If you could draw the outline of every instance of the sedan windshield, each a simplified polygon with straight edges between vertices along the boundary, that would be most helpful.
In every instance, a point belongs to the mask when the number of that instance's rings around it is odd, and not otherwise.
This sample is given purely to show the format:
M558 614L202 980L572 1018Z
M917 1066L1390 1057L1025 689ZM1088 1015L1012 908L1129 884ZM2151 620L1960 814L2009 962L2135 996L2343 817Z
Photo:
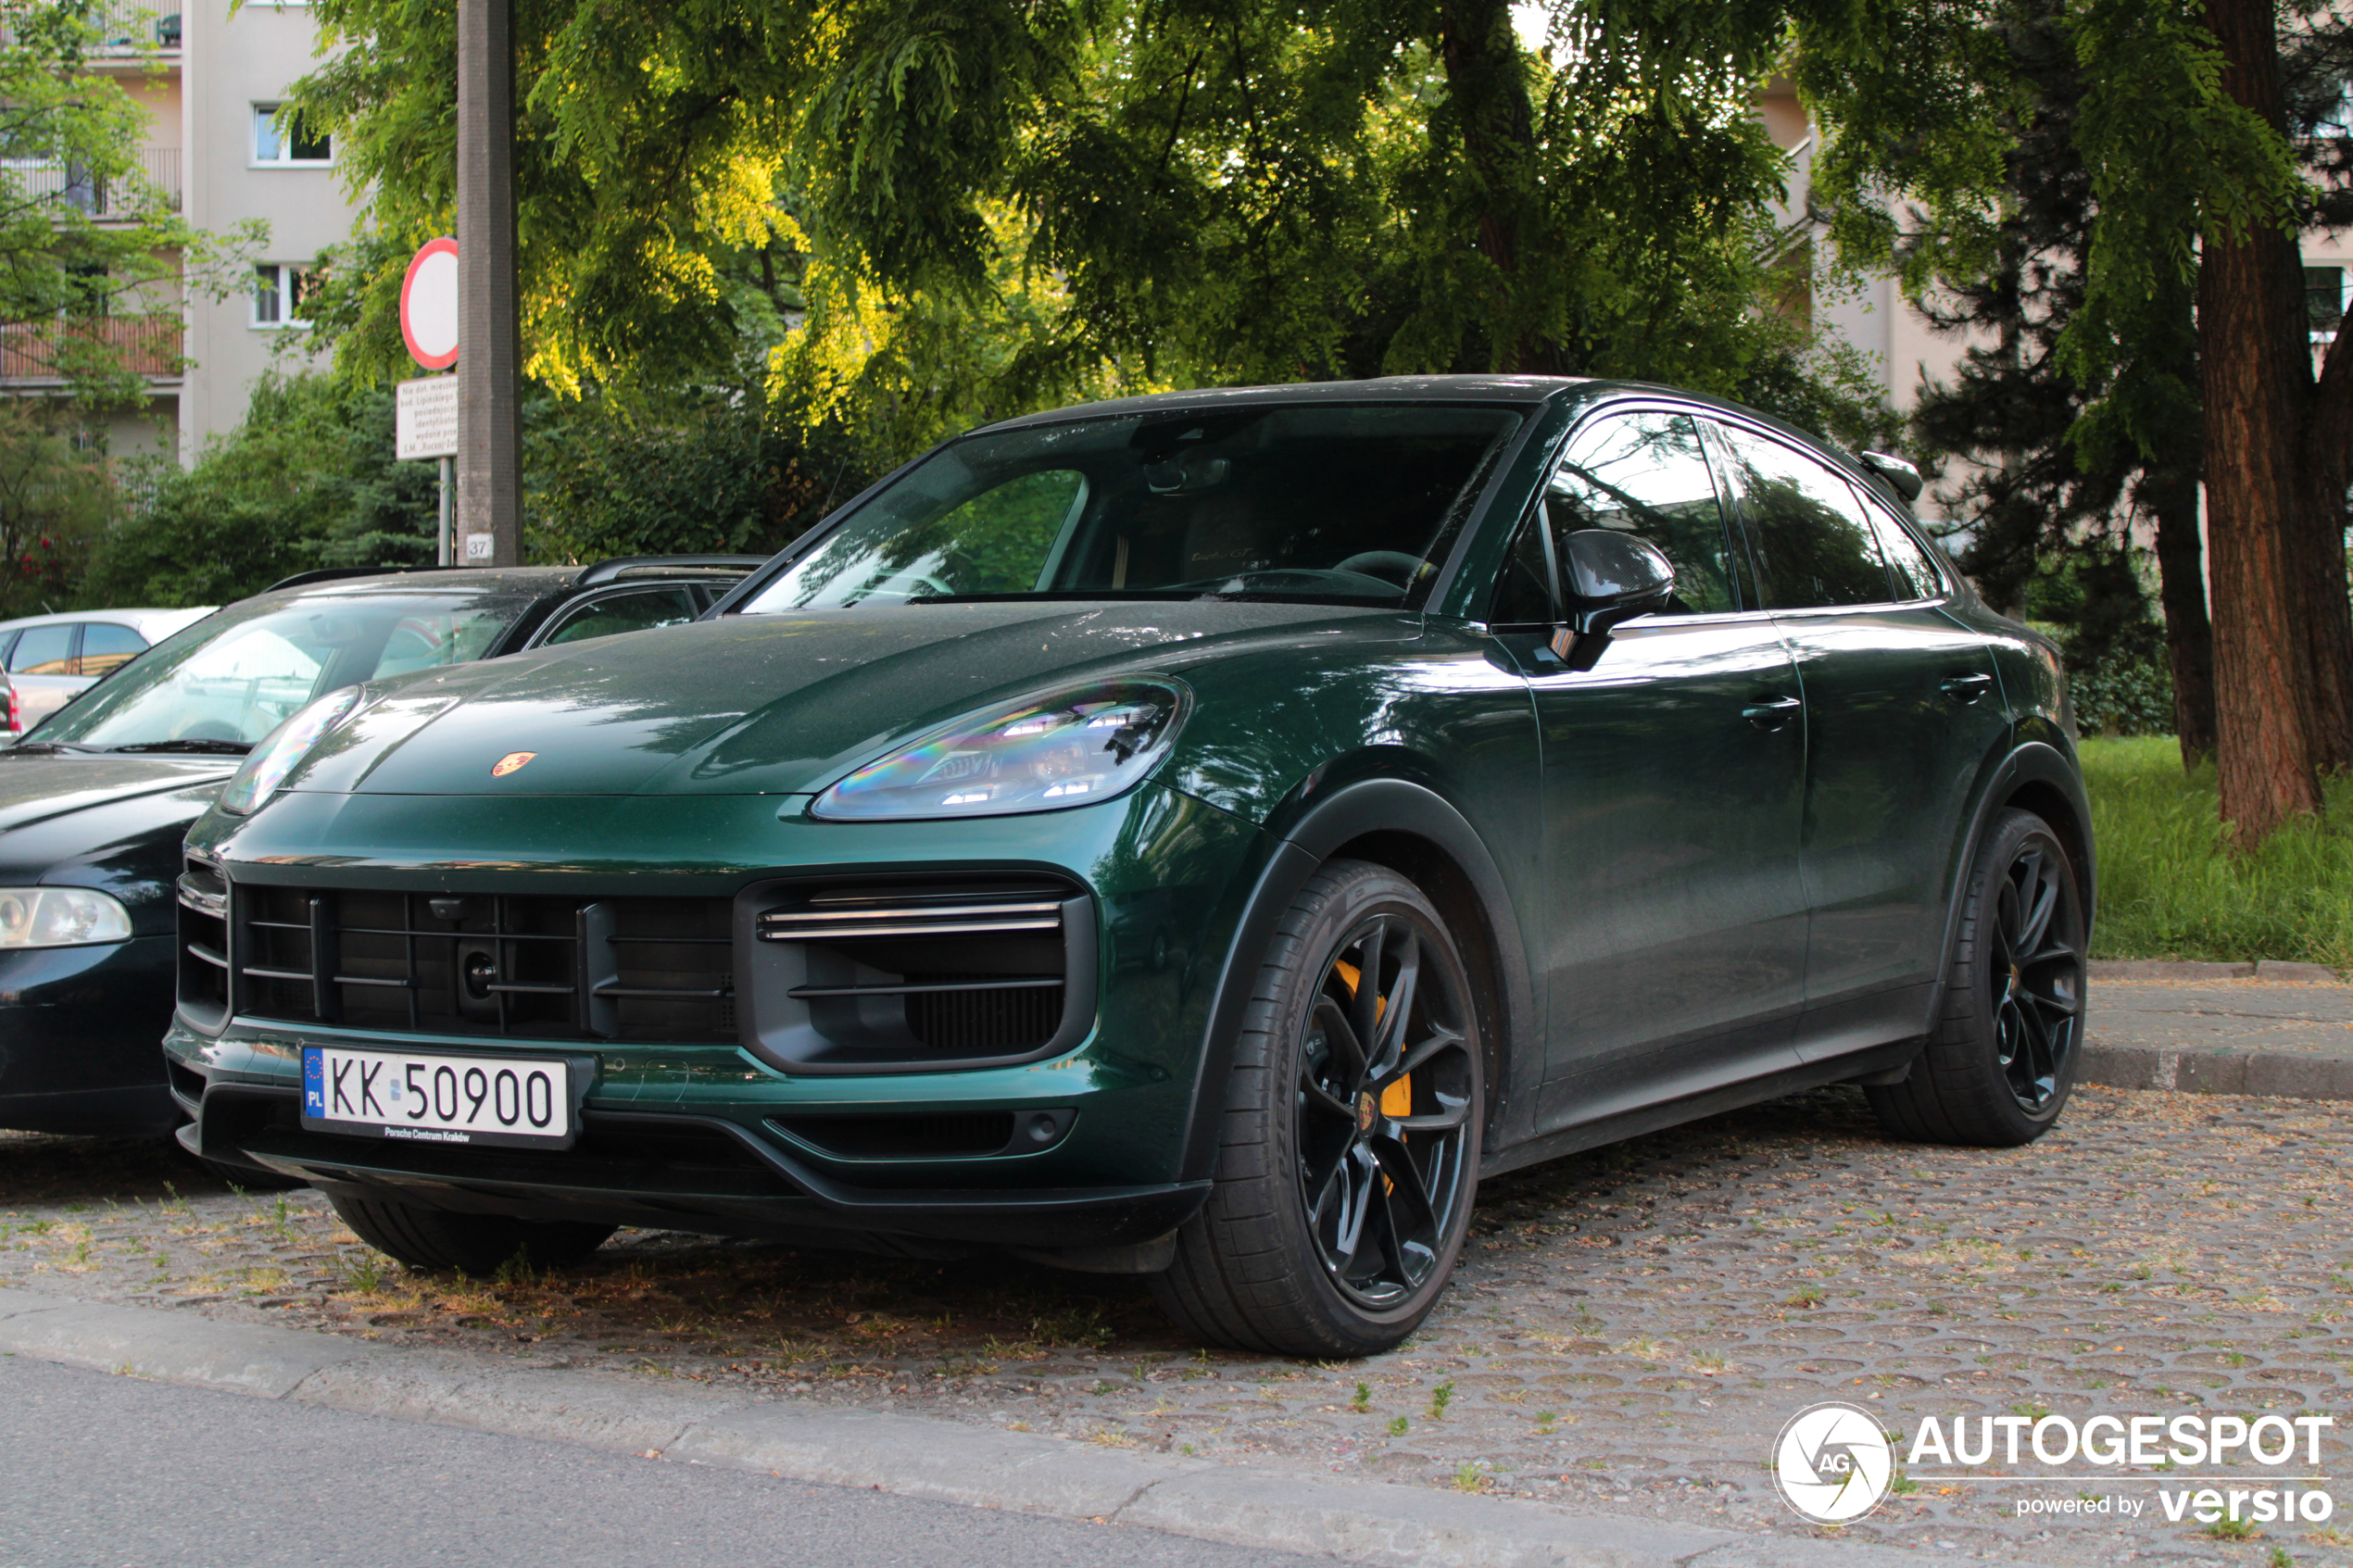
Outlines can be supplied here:
M1416 602L1523 415L1478 405L1248 405L1203 413L1088 420L982 434L948 445L861 507L803 559L743 608L749 614L929 599L1227 596L1390 605Z
M353 684L479 658L534 601L530 595L407 594L311 596L233 608L195 623L132 661L32 732L24 744L29 751L54 745L91 750L242 751L267 735L287 716L315 697Z

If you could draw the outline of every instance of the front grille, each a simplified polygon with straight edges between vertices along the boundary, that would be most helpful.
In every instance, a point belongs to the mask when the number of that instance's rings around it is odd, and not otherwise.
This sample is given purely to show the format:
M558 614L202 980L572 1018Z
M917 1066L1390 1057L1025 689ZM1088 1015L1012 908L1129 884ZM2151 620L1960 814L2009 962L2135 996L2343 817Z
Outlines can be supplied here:
M736 1038L729 900L722 898L581 898L557 896L457 895L238 885L234 890L233 977L239 1013L287 1022L533 1038L715 1041Z
M1085 897L1063 884L1028 877L951 882L779 886L754 923L761 950L782 960L778 987L790 1010L762 1022L763 1043L779 1060L823 1070L901 1066L954 1066L1028 1056L1044 1050L1084 1021L1076 1016L1090 999L1091 929Z

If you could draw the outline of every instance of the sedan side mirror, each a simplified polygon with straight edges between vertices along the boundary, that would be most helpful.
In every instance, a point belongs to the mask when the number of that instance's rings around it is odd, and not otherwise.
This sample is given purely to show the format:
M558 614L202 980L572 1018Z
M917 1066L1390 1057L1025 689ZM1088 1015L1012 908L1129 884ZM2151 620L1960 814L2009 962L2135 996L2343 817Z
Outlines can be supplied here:
M1674 588L1674 567L1662 552L1643 539L1606 529L1587 529L1568 533L1562 542L1563 587L1569 617L1569 627L1554 638L1553 650L1576 671L1591 670L1597 661L1613 629L1626 621L1666 606Z

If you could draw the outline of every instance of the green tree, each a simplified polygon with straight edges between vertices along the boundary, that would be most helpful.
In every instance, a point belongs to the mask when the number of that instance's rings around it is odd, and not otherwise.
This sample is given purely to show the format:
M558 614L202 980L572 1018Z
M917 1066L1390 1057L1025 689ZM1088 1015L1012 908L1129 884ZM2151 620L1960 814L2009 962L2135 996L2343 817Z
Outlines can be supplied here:
M44 400L0 399L0 619L64 608L118 502L115 484L101 445L88 437L68 409Z
M1846 408L1852 397L1819 383L1808 345L1757 328L1779 243L1770 216L1785 164L1747 107L1784 47L1787 6L1637 0L1560 7L1546 51L1521 48L1505 0L1334 0L1312 6L1207 4L1202 0L517 0L518 183L527 358L533 373L554 389L688 381L730 359L767 314L788 329L776 356L788 403L905 434L915 404L973 415L1111 389L1452 370L1629 373L1725 392L1788 390L1815 408ZM345 176L368 203L372 231L333 286L345 370L380 376L397 366L395 257L451 221L453 23L446 8L392 0L320 0L332 58L296 90L305 112L335 128Z
M266 377L256 386L245 423L207 448L185 472L165 457L130 464L128 513L99 541L80 593L85 603L174 606L222 603L258 591L281 577L318 567L430 564L438 521L435 464L395 461L392 395L312 375Z

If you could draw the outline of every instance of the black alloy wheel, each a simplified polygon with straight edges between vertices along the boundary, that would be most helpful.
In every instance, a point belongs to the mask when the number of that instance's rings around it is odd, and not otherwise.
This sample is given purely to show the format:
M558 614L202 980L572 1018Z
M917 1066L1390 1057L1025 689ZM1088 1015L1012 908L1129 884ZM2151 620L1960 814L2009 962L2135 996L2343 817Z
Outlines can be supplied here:
M1380 1311L1410 1298L1431 1277L1464 1192L1472 1073L1458 997L1422 985L1421 939L1411 920L1384 912L1368 918L1350 933L1327 962L1298 1059L1295 1144L1300 1193L1323 1267L1342 1292L1366 1310Z
M1985 967L1994 1017L1994 1050L2012 1096L2030 1116L2051 1106L2072 1065L2082 1014L2084 958L2079 935L2065 918L2072 886L2071 875L2062 858L2047 852L2039 839L2031 839L2004 872L1994 909L1991 960Z
M1339 860L1311 877L1274 931L1234 1047L1213 1191L1204 1208L1178 1230L1175 1263L1151 1280L1156 1298L1180 1326L1211 1342L1261 1353L1317 1358L1365 1356L1392 1348L1422 1322L1437 1300L1461 1250L1475 1195L1486 1097L1485 1069L1468 972L1441 915L1415 884L1379 865Z
M2081 884L2068 848L2043 819L2025 810L2007 809L1990 822L1969 873L1947 972L1944 1011L1902 1082L1865 1089L1882 1125L1892 1135L1918 1141L2007 1148L2033 1140L2055 1124L2072 1087L2079 1061L2085 994L2088 924Z

